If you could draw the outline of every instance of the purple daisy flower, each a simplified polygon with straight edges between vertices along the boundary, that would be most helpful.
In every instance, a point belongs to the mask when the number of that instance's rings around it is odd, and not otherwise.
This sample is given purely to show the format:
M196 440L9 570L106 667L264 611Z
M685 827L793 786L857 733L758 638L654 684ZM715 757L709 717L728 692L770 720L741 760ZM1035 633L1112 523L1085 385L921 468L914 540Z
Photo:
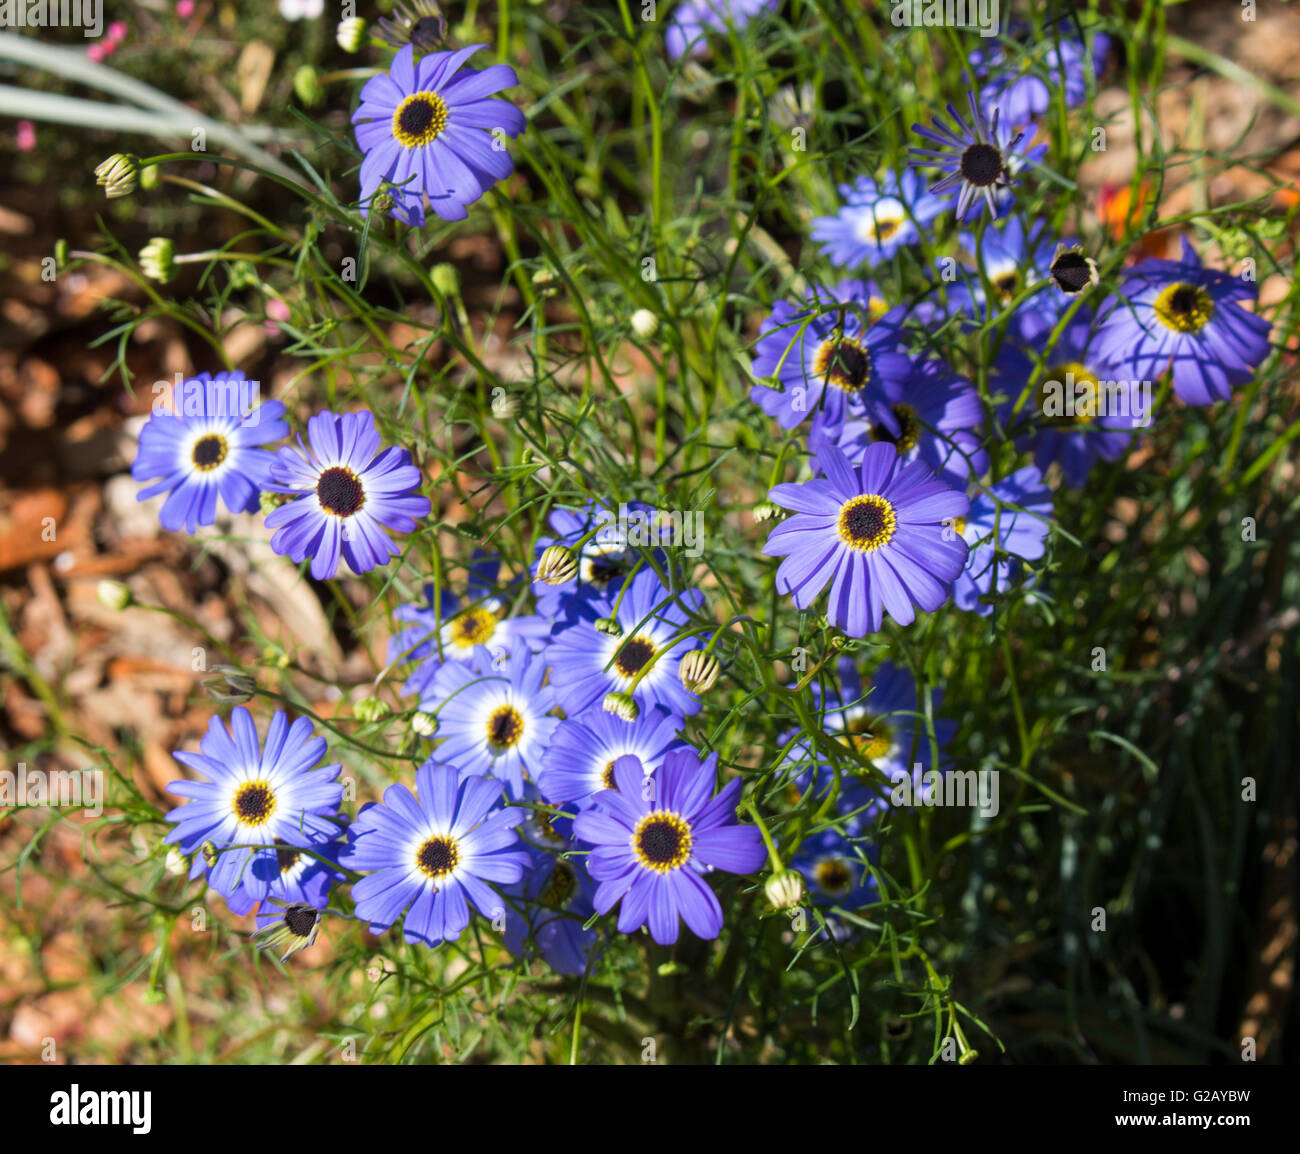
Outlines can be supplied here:
M403 940L431 945L458 938L470 922L470 903L489 918L505 914L504 902L486 882L505 884L519 882L529 864L528 854L517 846L516 826L524 819L525 810L500 808L503 785L485 777L471 775L459 780L456 768L436 765L431 759L417 770L415 794L399 783L386 788L382 802L365 805L349 830L349 842L340 855L340 863L354 869L375 871L352 886L356 917L369 922L372 934L386 931L404 912Z
M309 449L299 437L299 449L281 448L271 470L272 490L300 497L271 511L265 525L274 531L271 548L299 564L310 556L312 576L318 580L335 576L341 556L358 575L384 564L399 551L384 530L412 532L417 519L430 513L430 501L416 492L423 480L405 448L393 447L380 453L380 439L369 411L339 415L325 410L308 420Z
M989 116L998 107L1009 124L1026 125L1049 110L1052 88L1061 88L1066 107L1074 107L1085 99L1087 91L1087 56L1085 40L1062 21L1056 22L1035 38L1030 27L1018 21L1013 23L1011 33L1019 42L1013 45L1001 43L971 53L969 60L975 75L986 82L980 92L980 103ZM1092 71L1096 77L1103 71L1111 37L1101 32L1092 36Z
M970 512L954 526L967 542L970 550L966 567L954 583L953 600L958 607L985 617L994 611L987 598L1009 589L1020 567L1019 562L1041 559L1046 550L1045 542L1054 508L1052 498L1037 467L1026 466L972 498Z
M362 214L382 186L395 199L389 215L417 227L425 222L425 198L438 216L451 222L466 219L468 207L493 184L513 174L513 159L500 143L501 136L515 138L524 130L525 118L519 109L493 95L519 83L514 69L499 63L480 70L462 69L468 58L486 46L430 53L415 64L410 43L394 56L390 74L372 77L361 91L361 103L352 117L359 146L365 154L360 173Z
M637 757L645 775L653 774L669 752L686 746L680 736L683 720L662 706L641 712L631 724L598 708L560 722L543 754L538 786L544 798L552 804L583 803L602 790L615 788L612 767L621 756Z
M749 397L786 429L793 429L812 415L825 432L834 434L851 413L863 413L866 400L887 384L901 384L910 372L910 359L899 350L902 307L884 315L872 311L878 298L867 281L846 281L828 290L816 290L798 306L779 301L761 327L751 371L756 378L774 378L782 386L781 390L755 383Z
M717 754L702 761L692 749L670 752L654 778L644 779L634 758L620 758L614 770L617 789L598 793L593 808L584 811L573 820L576 838L595 847L588 856L588 869L598 884L594 900L595 910L603 915L621 900L617 929L628 934L648 923L653 940L663 946L677 941L680 919L702 940L717 938L724 918L716 896L701 875L717 868L742 875L757 872L767 857L759 829L736 823L736 807L743 783L736 778L714 797Z
M816 458L826 476L801 484L779 484L770 491L771 501L796 513L771 530L763 554L784 557L776 576L778 591L792 594L797 608L808 609L828 581L832 583L828 613L830 622L856 638L881 629L885 609L899 624L911 624L917 608L931 612L947 601L950 585L965 565L966 543L944 532L945 523L968 512L968 498L938 481L922 461L903 463L892 443L880 442L867 446L857 471L840 451L827 445Z
M867 860L874 862L880 857L878 849L861 838L849 836L834 825L805 839L791 859L790 865L805 878L809 902L821 909L858 910L879 900L877 882L867 866ZM828 927L836 938L846 937L849 929L840 919L829 919L833 923Z
M215 522L218 494L230 513L250 512L258 509L261 489L269 484L274 453L258 447L289 435L289 426L282 418L285 406L277 400L258 404L258 382L248 382L241 371L213 374L205 373L177 385L166 405L158 405L140 432L138 451L130 472L136 481L156 481L137 495L141 502L164 492L169 494L158 515L163 527L174 532L183 528L190 533Z
M557 702L568 716L576 716L599 702L609 693L630 694L640 710L660 706L680 715L692 715L700 710L700 699L684 687L677 674L681 658L698 645L692 636L676 638L703 604L704 597L698 590L670 593L651 569L640 571L617 595L616 606L598 603L595 612L613 619L622 632L616 635L599 630L587 618L559 628L546 652Z
M1229 399L1234 386L1246 383L1270 352L1270 322L1240 306L1244 301L1255 301L1258 290L1255 283L1219 270L1205 268L1185 236L1180 261L1145 259L1125 273L1118 296L1103 304L1098 339L1119 372L1135 380L1154 380L1171 368L1175 393L1187 404L1202 406Z
M978 215L985 203L994 218L998 215L997 194L1009 187L1018 165L1017 150L1024 137L1023 131L1014 133L995 108L987 119L979 107L974 93L969 93L971 125L967 125L951 102L946 106L953 125L935 115L932 128L913 123L913 131L938 145L938 149L912 148L909 152L916 167L940 167L946 174L930 186L931 193L947 195L960 186L956 215L961 221ZM976 208L975 214L967 214L972 205Z
M990 387L1008 397L1001 407L1001 418L1021 451L1033 450L1035 463L1044 473L1052 462L1060 462L1068 487L1081 488L1096 460L1115 461L1130 447L1136 429L1150 422L1150 381L1122 380L1114 364L1099 352L1103 343L1093 334L1091 314L1081 308L1061 333L1043 368L1037 370L1030 350L1013 341L1004 342L990 372Z
M675 6L665 36L665 49L669 60L675 62L683 56L699 57L707 53L705 37L709 30L724 34L731 26L738 32L742 31L754 17L774 12L779 5L779 0L684 0Z
M488 774L506 783L510 798L518 800L523 797L525 771L535 774L540 770L541 760L559 720L548 715L554 705L554 688L542 684L547 672L545 663L522 647L505 653L499 661L482 648L469 662L449 661L438 670L420 703L420 710L437 715L439 745L434 756L439 763L456 765L462 774Z
M584 923L594 915L595 883L588 873L557 854L529 846L530 865L522 882L503 889L503 896L514 899L507 911L503 938L504 946L516 957L526 957L534 947L557 973L577 977L585 972L599 937L595 929L584 929Z
M229 733L218 717L212 718L198 753L175 751L176 760L208 777L204 781L177 780L167 786L168 793L191 800L165 816L177 826L164 837L164 844L178 843L181 853L194 856L189 877L197 877L207 868L203 854L194 852L207 841L216 847L257 845L265 848L223 850L208 871L209 884L227 899L238 889L254 903L268 897L279 874L277 846L318 848L338 838L340 828L331 818L337 814L344 787L336 780L342 767L338 763L316 767L326 750L326 740L313 736L311 721L301 717L290 725L284 712L274 712L263 749L250 712L241 705L232 710Z
M926 192L923 177L909 168L900 175L890 174L880 182L861 174L853 184L843 184L838 188L845 203L834 216L813 218L810 237L820 244L823 253L835 266L849 268L886 260L901 247L921 241L923 228L943 212L946 205L944 199Z
M988 455L981 445L978 430L985 414L976 388L943 362L929 357L914 364L911 374L904 385L893 383L882 387L883 397L868 402L869 417L847 420L834 443L854 467L860 464L867 445L883 441L894 445L903 464L921 459L943 482L959 490L988 470ZM827 442L826 438L813 435L808 442L814 453Z

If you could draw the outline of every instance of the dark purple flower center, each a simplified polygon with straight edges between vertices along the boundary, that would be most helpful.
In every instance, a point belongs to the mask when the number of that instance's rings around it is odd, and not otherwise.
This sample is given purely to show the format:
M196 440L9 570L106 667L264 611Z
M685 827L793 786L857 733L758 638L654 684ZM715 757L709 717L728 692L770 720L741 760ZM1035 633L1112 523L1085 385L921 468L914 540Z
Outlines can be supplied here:
M960 165L962 175L966 181L978 187L987 187L997 182L1002 175L1004 170L1002 154L999 149L987 143L977 142L967 147L962 155Z
M871 436L873 441L883 441L894 444L900 456L906 454L918 443L921 431L921 424L914 409L907 405L897 404L892 406L892 411L899 425L898 435L892 434L883 424L877 423L872 425Z
M302 903L298 903L285 908L284 923L292 935L301 938L310 937L321 916L319 911L312 906Z
M539 896L541 904L552 907L563 908L577 890L577 879L572 867L563 861L557 861L551 876Z
M1050 277L1059 289L1069 295L1076 295L1081 292L1091 283L1093 275L1092 268L1087 258L1077 250L1066 250L1055 258L1050 269Z
M897 515L892 504L879 494L866 494L851 499L842 506L838 522L838 535L843 543L858 551L873 552L889 542L897 527Z
M280 874L288 873L301 859L301 854L295 848L277 842L276 849L277 864Z
M274 793L266 781L252 781L240 786L233 799L233 810L238 820L245 825L259 826L265 823L277 807Z
M343 467L331 467L322 472L317 482L316 491L320 504L326 511L341 517L351 516L363 506L365 499L364 489L360 480L351 470Z
M194 465L201 470L208 471L215 468L223 462L227 454L227 444L224 438L216 434L209 434L200 438L194 445L192 451L192 460Z
M425 841L417 852L416 859L417 868L427 877L436 879L444 877L453 872L459 863L459 853L455 840L445 835L435 835Z
M393 134L398 143L409 149L430 143L443 133L448 123L448 109L442 98L435 93L419 91L406 98L394 113L393 124Z
M870 353L857 341L851 338L832 338L821 345L814 363L814 372L830 383L848 392L856 392L862 389L871 378L872 362Z
M619 651L614 664L615 669L626 678L632 678L643 669L656 652L653 643L646 638L638 636L625 643Z
M497 751L509 749L518 743L524 732L524 719L517 709L510 705L502 705L494 709L487 722L487 740Z
M659 873L681 867L689 859L693 840L690 825L677 814L666 811L657 811L643 817L638 823L633 838L634 849L642 865Z
M817 863L815 870L815 874L819 887L824 891L831 894L838 894L847 890L851 880L851 874L845 862L839 859L826 859Z

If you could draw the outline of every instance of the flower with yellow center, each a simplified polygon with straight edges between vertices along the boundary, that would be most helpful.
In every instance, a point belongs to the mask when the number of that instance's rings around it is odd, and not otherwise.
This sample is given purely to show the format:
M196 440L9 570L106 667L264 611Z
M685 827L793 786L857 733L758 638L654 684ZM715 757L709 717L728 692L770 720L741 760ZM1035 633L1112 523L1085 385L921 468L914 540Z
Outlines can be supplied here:
M847 546L855 551L873 553L890 542L897 528L897 515L894 506L884 497L878 494L865 494L852 498L843 504L840 511L837 528L839 539Z

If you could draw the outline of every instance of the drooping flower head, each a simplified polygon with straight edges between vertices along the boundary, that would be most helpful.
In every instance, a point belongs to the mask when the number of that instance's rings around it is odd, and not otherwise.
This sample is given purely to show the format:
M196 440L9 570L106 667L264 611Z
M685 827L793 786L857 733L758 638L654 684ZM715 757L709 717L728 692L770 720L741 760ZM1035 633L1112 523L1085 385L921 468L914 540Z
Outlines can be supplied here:
M1230 398L1233 386L1246 383L1269 353L1270 322L1242 307L1242 302L1257 299L1255 282L1204 266L1185 236L1180 261L1147 258L1125 273L1118 296L1103 306L1098 340L1120 374L1136 380L1155 380L1171 369L1175 394L1190 405L1207 405Z
M258 382L248 382L242 372L234 371L215 374L203 373L176 386L165 406L153 413L140 432L138 452L131 471L136 481L155 481L138 494L138 501L169 493L158 516L163 527L174 532L184 528L188 533L215 522L218 495L231 513L256 511L261 489L269 484L274 453L259 447L289 435L289 426L282 418L285 406L277 400L258 404Z
M966 560L965 542L944 531L946 522L969 511L967 496L939 482L922 461L902 462L893 443L879 442L867 446L857 470L838 449L826 445L816 457L826 476L801 484L779 484L770 491L772 502L795 513L773 529L762 551L767 555L785 557L776 576L778 591L791 594L798 608L807 609L830 581L829 621L853 637L880 630L885 610L900 624L911 624L917 608L931 612L946 602L951 585Z
M819 428L833 435L851 415L863 413L867 398L880 392L885 385L902 383L910 371L910 359L899 351L902 308L881 314L879 296L867 281L846 281L828 290L816 289L799 306L777 301L770 316L762 324L751 369L754 378L775 380L781 389L755 383L749 397L784 428L791 429L812 417Z
M1037 370L1031 349L1013 340L1006 340L995 359L990 376L991 387L1007 397L1000 410L1003 422L1020 451L1034 451L1034 462L1044 473L1052 462L1060 462L1068 487L1081 488L1096 460L1116 461L1131 444L1136 430L1149 422L1150 382L1125 379L1112 361L1101 352L1102 342L1093 334L1091 313L1081 308L1061 333L1042 368Z
M535 776L559 719L548 715L554 704L554 688L543 683L546 673L545 663L521 646L495 657L481 647L470 660L444 663L429 684L420 702L420 710L438 716L437 736L441 741L434 756L440 763L456 765L462 773L486 774L506 783L509 796L516 801L523 797L525 770Z
M685 54L695 58L707 53L706 33L710 32L725 33L729 27L741 32L755 16L771 13L779 6L780 0L683 0L673 7L672 17L665 35L665 48L669 60L675 62Z
M956 217L962 221L979 215L986 203L993 218L998 216L998 194L1011 186L1018 163L1017 151L1024 136L1024 132L1015 132L995 108L988 117L980 110L973 91L969 96L971 124L967 124L951 102L946 106L952 125L936 114L931 127L913 123L913 131L934 143L938 148L911 148L912 164L919 167L940 167L946 174L930 186L931 193L948 195L959 187Z
M613 766L621 756L635 756L646 774L653 774L669 751L686 746L679 736L683 723L681 718L661 706L642 711L633 722L628 723L594 706L581 715L560 721L544 753L538 786L547 801L558 805L572 802L583 803L602 790L615 788Z
M389 214L411 225L425 223L425 200L444 221L465 220L468 207L496 182L511 175L514 166L510 153L500 145L501 136L516 138L526 126L521 110L493 95L518 83L515 71L504 63L478 70L464 68L465 62L484 45L433 53L414 63L414 46L408 43L394 58L390 74L373 77L362 90L360 105L352 117L359 146L365 154L360 173L362 213L382 187L395 200Z
M340 854L340 863L357 870L375 870L351 887L358 918L370 923L371 933L382 933L403 914L403 940L430 945L457 938L470 923L470 903L488 918L505 912L504 902L487 883L510 884L518 882L529 864L528 854L517 846L516 826L523 820L525 810L500 807L503 785L489 778L471 775L459 780L455 767L436 765L431 758L417 771L415 795L401 783L387 787L382 802L364 806L349 830L350 843Z
M903 246L919 242L925 226L942 213L946 203L943 199L925 191L923 177L909 168L900 175L890 174L879 181L862 174L851 184L844 184L838 189L845 202L834 216L813 218L810 237L820 244L824 255L836 266L850 269L882 262Z
M405 449L396 446L380 452L381 441L369 411L339 415L325 410L308 420L309 447L299 437L298 448L282 447L271 469L272 489L298 498L271 511L265 525L273 530L272 549L298 563L310 558L312 576L318 580L336 575L341 557L358 575L384 564L400 551L384 531L413 532L417 519L430 513L430 501L417 493L423 478Z
M953 598L958 607L986 616L994 612L989 597L1010 588L1021 566L1018 562L1037 560L1045 554L1045 542L1054 505L1039 468L1028 465L973 497L969 513L955 524L955 528L965 539L970 549L966 566L954 584Z
M914 361L912 371L904 384L891 383L882 387L882 395L869 401L865 417L847 420L834 443L854 466L860 465L866 445L886 441L894 446L903 464L921 460L945 483L954 488L963 488L988 468L988 455L981 445L978 431L985 415L976 387L937 358L925 358ZM825 443L825 438L814 435L808 441L815 453Z
M177 760L207 777L203 781L178 780L167 785L168 793L191 800L165 815L177 826L164 837L164 844L177 843L182 854L194 854L190 877L198 877L205 867L204 855L194 852L207 842L221 852L207 874L210 885L227 899L239 889L248 900L260 901L271 893L281 874L277 846L318 848L336 839L340 828L331 818L337 813L344 789L337 780L340 764L317 765L326 750L326 740L313 736L310 720L301 717L290 724L284 712L274 712L263 748L250 712L240 705L232 711L229 732L218 717L212 718L198 753L175 751ZM225 846L263 847L222 850Z
M576 716L612 693L630 694L641 711L660 705L680 715L692 715L700 710L699 697L685 689L677 675L681 659L698 644L692 636L679 636L703 603L703 596L697 589L670 593L651 569L645 569L636 574L603 609L594 610L617 623L618 634L597 629L593 621L585 618L559 627L546 653L557 702L567 715Z
M645 778L634 758L619 758L614 771L617 788L597 795L594 805L574 818L576 838L594 847L586 862L592 877L599 883L593 905L603 915L621 901L618 930L627 934L648 923L653 940L664 946L677 941L680 917L700 939L716 939L723 925L722 907L703 875L716 868L745 875L760 869L767 855L758 829L735 821L742 781L735 779L714 797L717 757L714 753L702 762L692 749L671 752L653 778Z

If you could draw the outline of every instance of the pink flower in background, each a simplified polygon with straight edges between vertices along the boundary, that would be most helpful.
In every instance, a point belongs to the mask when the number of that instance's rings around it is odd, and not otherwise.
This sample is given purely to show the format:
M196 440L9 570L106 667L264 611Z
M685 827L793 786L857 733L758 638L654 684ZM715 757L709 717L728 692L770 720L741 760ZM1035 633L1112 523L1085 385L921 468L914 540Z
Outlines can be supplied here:
M36 134L34 124L29 120L19 120L16 125L16 145L19 151L27 152L33 150L36 146Z
M115 44L120 42L125 39L127 32L127 26L125 22L121 21L114 21L108 27L106 33L107 39Z
M285 303L277 298L272 298L267 301L265 312L268 318L264 326L267 332L273 335L280 334L280 323L288 320L290 316L290 309Z
M106 56L107 52L105 45L97 43L87 46L86 55L93 62L100 62Z
M178 0L176 7L176 14L181 19L188 19L193 15L195 7L194 0Z

